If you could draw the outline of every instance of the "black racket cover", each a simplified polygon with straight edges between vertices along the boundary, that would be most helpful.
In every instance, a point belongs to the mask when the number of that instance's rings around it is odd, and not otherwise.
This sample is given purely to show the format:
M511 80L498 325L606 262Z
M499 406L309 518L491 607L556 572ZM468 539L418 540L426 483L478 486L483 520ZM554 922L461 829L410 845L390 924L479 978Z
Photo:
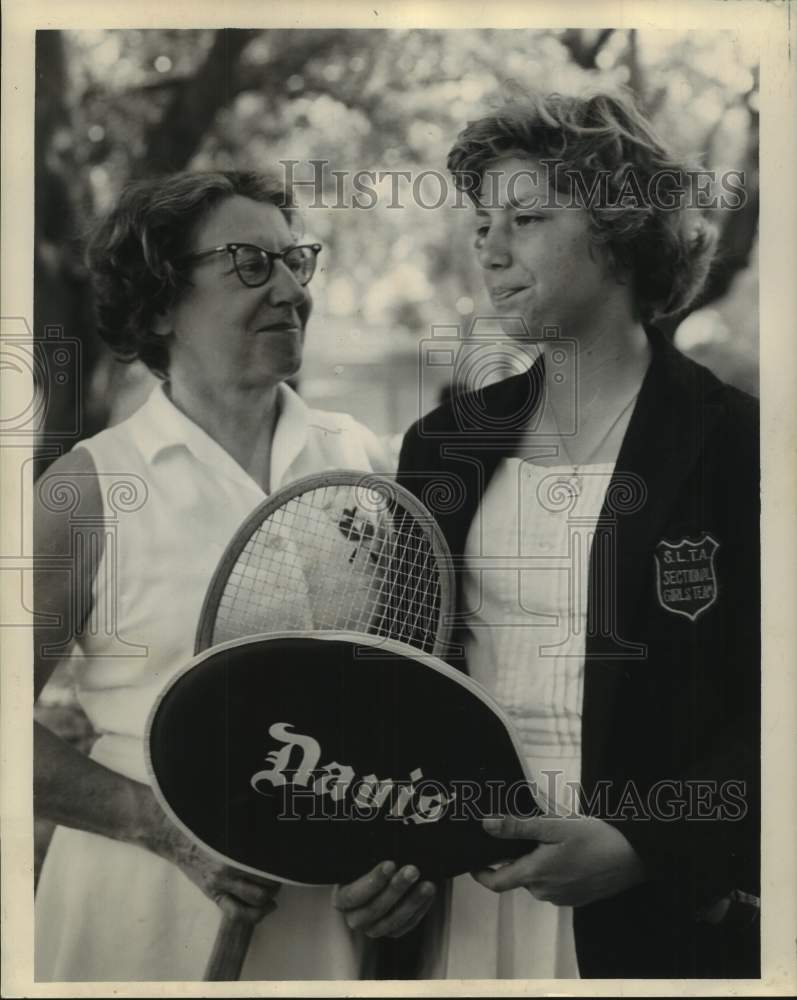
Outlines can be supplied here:
M457 875L532 850L532 842L495 839L482 831L480 819L494 814L536 815L537 808L508 723L479 687L453 668L400 642L329 632L262 636L230 642L201 654L165 689L148 720L148 758L155 792L173 820L218 857L235 866L290 883L316 885L351 882L385 859L418 866L423 878L435 879Z

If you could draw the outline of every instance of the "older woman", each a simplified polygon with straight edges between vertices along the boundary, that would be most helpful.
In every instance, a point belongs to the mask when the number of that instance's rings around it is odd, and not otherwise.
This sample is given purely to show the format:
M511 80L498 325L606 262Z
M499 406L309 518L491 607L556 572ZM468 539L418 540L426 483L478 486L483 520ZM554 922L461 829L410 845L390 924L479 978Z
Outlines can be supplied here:
M464 659L458 664L492 692L516 725L541 802L550 816L485 820L490 834L529 841L529 852L515 862L454 880L445 934L429 956L428 976L506 978L758 976L756 951L758 710L758 443L756 402L681 355L654 325L655 318L680 312L700 293L714 248L712 229L689 205L689 177L627 98L602 95L581 99L554 95L524 104L517 102L466 126L449 154L449 169L473 200L475 249L492 303L506 334L540 351L532 369L442 405L410 429L404 441L398 478L420 495L432 495L435 479L456 482L463 501L439 513L453 555L465 557L458 588ZM492 364L497 347L485 347Z
M211 861L165 818L148 784L142 741L147 714L167 679L190 659L202 599L219 556L241 522L270 492L301 476L335 466L377 470L383 461L375 437L346 414L311 411L284 381L300 369L311 299L308 290L321 246L296 241L293 209L280 185L266 176L242 173L180 174L130 187L94 236L88 256L96 291L100 333L123 360L140 359L162 379L145 404L129 419L85 441L55 463L37 486L35 538L39 562L35 594L41 625L35 636L37 693L61 657L71 656L79 701L99 736L87 759L41 726L36 726L35 771L37 812L58 822L45 862L36 899L36 977L40 980L188 980L201 978L223 911L256 922L266 913L277 911L254 932L242 979L358 978L365 936L398 935L422 917L434 894L415 869L381 865L333 897L331 890L283 888Z

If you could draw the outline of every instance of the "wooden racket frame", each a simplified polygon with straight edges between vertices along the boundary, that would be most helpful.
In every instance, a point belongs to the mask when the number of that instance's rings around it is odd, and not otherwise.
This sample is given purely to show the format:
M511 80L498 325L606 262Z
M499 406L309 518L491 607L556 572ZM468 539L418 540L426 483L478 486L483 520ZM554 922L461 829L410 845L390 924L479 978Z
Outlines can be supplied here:
M353 487L383 490L402 504L423 528L430 539L440 582L440 604L435 641L430 654L440 657L446 650L451 631L450 623L454 613L455 592L451 554L442 531L431 513L412 493L389 477L378 473L366 473L343 469L335 469L307 476L293 482L270 496L257 507L242 524L226 548L213 575L202 606L195 640L194 653L197 654L212 646L216 614L231 572L241 554L260 524L291 500L304 493L324 487Z
M439 657L443 655L450 637L455 598L452 557L443 533L429 510L411 493L393 479L382 474L340 469L333 469L301 478L274 493L259 505L237 530L222 556L209 585L201 611L196 635L194 653L199 654L212 647L216 613L233 567L255 531L271 514L302 493L325 487L349 486L367 489L371 486L383 490L396 499L410 512L429 537L437 566L440 588L440 602L435 640L431 655ZM224 914L204 976L204 981L233 981L239 978L255 926ZM424 653L415 644L407 643L414 651ZM362 633L370 641L380 637ZM326 629L330 636L338 630Z

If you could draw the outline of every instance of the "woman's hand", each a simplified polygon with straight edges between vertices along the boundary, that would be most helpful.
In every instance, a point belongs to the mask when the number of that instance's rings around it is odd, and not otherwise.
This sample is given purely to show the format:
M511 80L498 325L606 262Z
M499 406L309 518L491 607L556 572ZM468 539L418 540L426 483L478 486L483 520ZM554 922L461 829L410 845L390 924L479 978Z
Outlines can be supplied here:
M415 866L406 866L397 872L394 862L387 861L378 865L367 874L355 881L344 886L336 886L333 898L333 905L344 914L348 926L353 930L362 930L369 938L385 937L398 938L413 929L427 913L435 897L436 887L430 881L419 881L420 874Z
M253 924L259 922L263 917L277 908L275 897L280 887L279 883L240 871L211 858L170 822L155 801L155 807L161 815L153 818L152 829L148 838L150 848L162 857L178 866L193 883L227 915Z
M150 787L109 769L91 760L38 723L34 726L34 801L37 814L61 824L142 847L175 864L211 899L226 913L255 923L277 906L273 899L279 884L243 873L210 858L171 822L158 803Z
M528 854L496 870L487 869L474 873L474 879L497 893L521 887L526 888L535 898L564 906L579 906L612 896L646 879L642 862L623 834L607 823L594 817L569 817L541 816L528 819L508 818L483 820L484 829L493 836L510 839L527 839L539 842L539 846Z

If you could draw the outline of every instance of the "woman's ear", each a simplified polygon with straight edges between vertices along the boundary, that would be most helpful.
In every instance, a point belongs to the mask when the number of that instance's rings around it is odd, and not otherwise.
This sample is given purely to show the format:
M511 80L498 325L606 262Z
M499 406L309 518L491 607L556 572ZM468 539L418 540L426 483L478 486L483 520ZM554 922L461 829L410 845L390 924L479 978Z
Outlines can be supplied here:
M165 309L155 314L152 324L152 329L155 334L162 337L167 337L173 335L173 318L171 309Z

